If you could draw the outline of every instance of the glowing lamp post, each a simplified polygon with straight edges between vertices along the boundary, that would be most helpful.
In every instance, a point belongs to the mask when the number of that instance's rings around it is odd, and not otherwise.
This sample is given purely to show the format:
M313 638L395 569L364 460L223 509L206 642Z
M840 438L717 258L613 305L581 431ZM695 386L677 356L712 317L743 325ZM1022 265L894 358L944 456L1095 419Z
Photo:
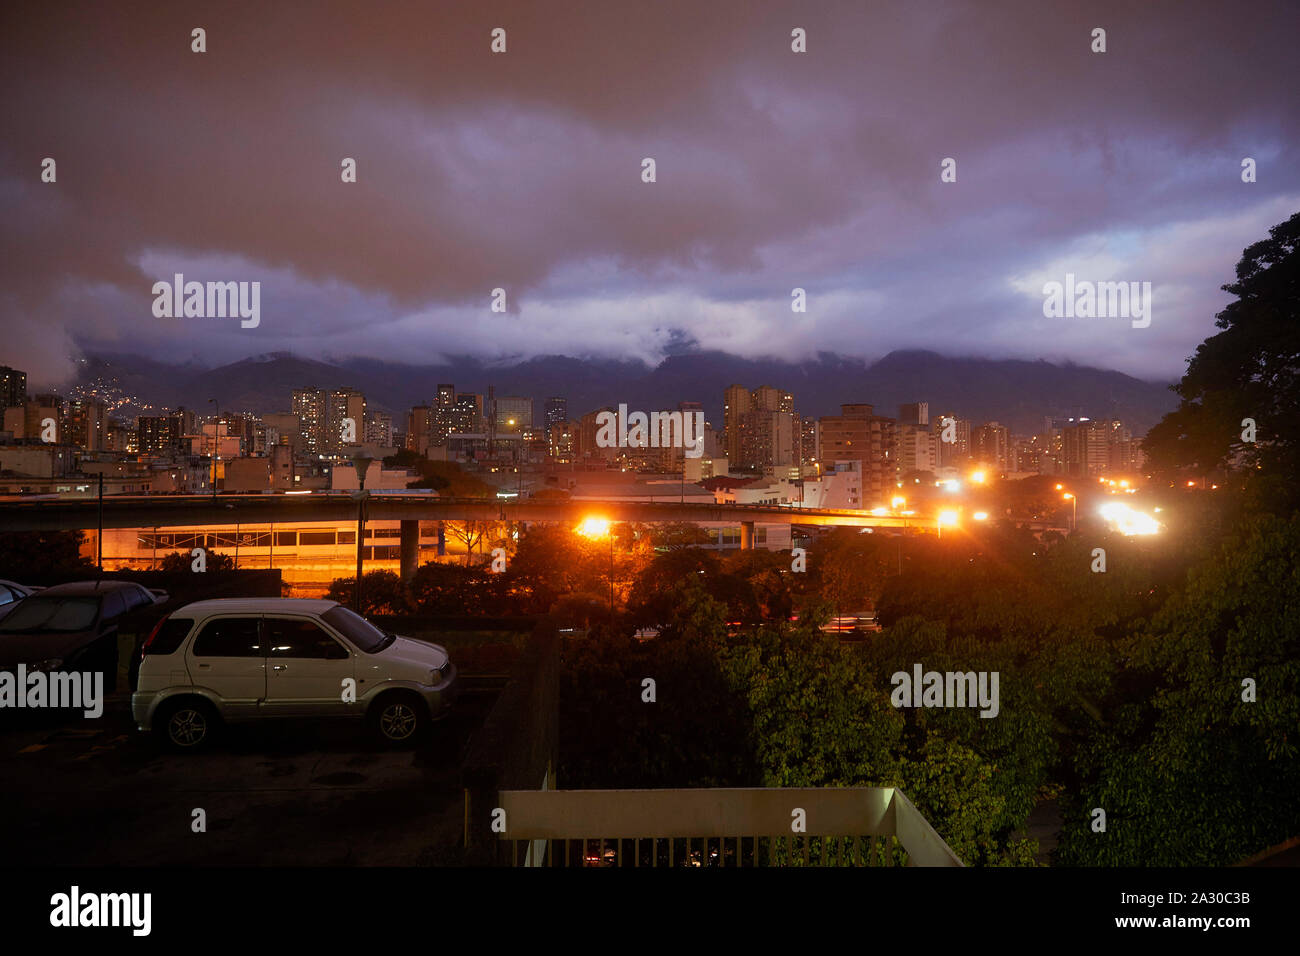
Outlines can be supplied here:
M610 593L609 606L612 623L614 608L614 538L611 523L606 519L595 517L587 517L579 526L577 530L579 534L590 539L596 540L607 536L610 544Z
M358 453L352 460L358 479L359 487L356 497L358 504L358 523L356 537L356 573L354 587L354 609L359 615L361 612L361 588L363 565L363 554L365 523L365 505L367 494L364 489L365 476L373 459L363 453Z

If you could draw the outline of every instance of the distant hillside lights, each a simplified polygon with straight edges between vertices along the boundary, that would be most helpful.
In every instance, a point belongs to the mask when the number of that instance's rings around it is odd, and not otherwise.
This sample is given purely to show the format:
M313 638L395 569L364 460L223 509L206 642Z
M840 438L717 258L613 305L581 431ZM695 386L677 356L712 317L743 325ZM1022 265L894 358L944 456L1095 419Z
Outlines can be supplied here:
M153 315L158 318L184 317L189 318L215 318L240 317L242 329L256 328L260 323L260 282L185 282L182 274L175 274L173 282L159 281L152 286L154 296Z
M704 415L702 411L686 412L676 411L628 412L626 404L619 404L618 412L602 411L596 415L596 443L598 447L666 448L673 447L683 448L685 457L694 459L702 457L704 437Z
M1043 314L1049 318L1132 318L1132 328L1147 328L1151 322L1151 282L1106 282L1076 281L1073 273L1067 273L1065 284L1054 281L1045 283L1042 290L1044 295Z

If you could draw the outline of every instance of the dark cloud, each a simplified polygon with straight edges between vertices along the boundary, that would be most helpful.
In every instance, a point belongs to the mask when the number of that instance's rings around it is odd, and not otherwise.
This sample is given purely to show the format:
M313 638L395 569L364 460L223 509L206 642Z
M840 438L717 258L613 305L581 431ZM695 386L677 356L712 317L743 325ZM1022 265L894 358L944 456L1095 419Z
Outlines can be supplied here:
M7 329L5 362L58 378L80 346L133 347L155 356L223 361L266 350L387 356L597 354L652 358L691 342L750 355L878 354L894 346L1072 360L1171 377L1212 324L1240 249L1300 207L1292 47L1300 22L1294 3L992 4L676 2L529 3L9 4L0 33L5 135L0 140L0 191L7 215L0 254L0 313ZM1153 282L1156 298L1152 328L1133 331L1120 321L1050 323L1032 286L1053 272ZM150 287L176 270L191 278L263 281L263 325L153 318ZM506 287L513 310L506 318L487 312L489 291ZM810 313L791 317L788 296L795 285L809 290ZM938 183L939 159L958 158L958 183ZM1241 157L1260 160L1259 183L1240 183ZM490 29L507 29L509 53L488 53ZM38 182L43 156L58 159L58 184ZM358 159L359 183L339 182L341 158ZM808 54L789 52L791 27L808 30ZM657 159L658 183L639 182L642 157ZM190 29L206 28L208 53L190 53ZM1108 53L1090 53L1089 32L1106 28Z

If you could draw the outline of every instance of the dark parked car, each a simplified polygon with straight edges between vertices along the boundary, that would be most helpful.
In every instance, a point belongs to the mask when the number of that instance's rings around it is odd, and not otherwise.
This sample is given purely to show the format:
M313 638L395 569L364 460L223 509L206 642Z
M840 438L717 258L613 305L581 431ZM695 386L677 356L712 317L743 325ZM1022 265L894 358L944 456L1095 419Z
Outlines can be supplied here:
M5 616L24 598L41 589L39 587L23 585L9 580L0 580L0 618Z
M0 622L0 671L16 671L17 665L45 671L103 671L105 693L115 689L118 661L117 641L119 625L128 618L165 601L166 593L152 591L136 583L120 581L80 581L46 588L23 599Z

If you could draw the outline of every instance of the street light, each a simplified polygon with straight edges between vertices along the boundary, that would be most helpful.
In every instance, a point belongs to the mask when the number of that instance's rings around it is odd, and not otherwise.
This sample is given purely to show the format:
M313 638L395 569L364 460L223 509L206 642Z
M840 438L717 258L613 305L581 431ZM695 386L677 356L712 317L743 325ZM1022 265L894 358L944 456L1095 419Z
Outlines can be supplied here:
M361 612L361 588L363 564L363 553L365 522L365 503L367 495L364 489L365 476L373 459L362 451L351 459L358 478L359 488L356 496L358 503L358 523L356 537L356 573L354 591L354 609L359 615Z
M602 537L608 537L610 544L610 615L612 624L614 609L614 539L611 523L606 519L595 517L587 517L577 528L578 533L590 539L598 539Z
M1071 501L1072 507L1072 523L1071 530L1073 531L1077 530L1077 498L1071 493L1066 492L1063 496L1063 499Z
M938 513L936 523L938 537L941 541L942 529L944 525L956 526L958 519L958 515L956 511L950 510L943 510Z
M217 498L217 462L218 438L220 417L218 400L214 399L209 399L209 403L214 405L217 418L217 423L214 424L214 442L212 454L212 488L213 502L215 505Z

